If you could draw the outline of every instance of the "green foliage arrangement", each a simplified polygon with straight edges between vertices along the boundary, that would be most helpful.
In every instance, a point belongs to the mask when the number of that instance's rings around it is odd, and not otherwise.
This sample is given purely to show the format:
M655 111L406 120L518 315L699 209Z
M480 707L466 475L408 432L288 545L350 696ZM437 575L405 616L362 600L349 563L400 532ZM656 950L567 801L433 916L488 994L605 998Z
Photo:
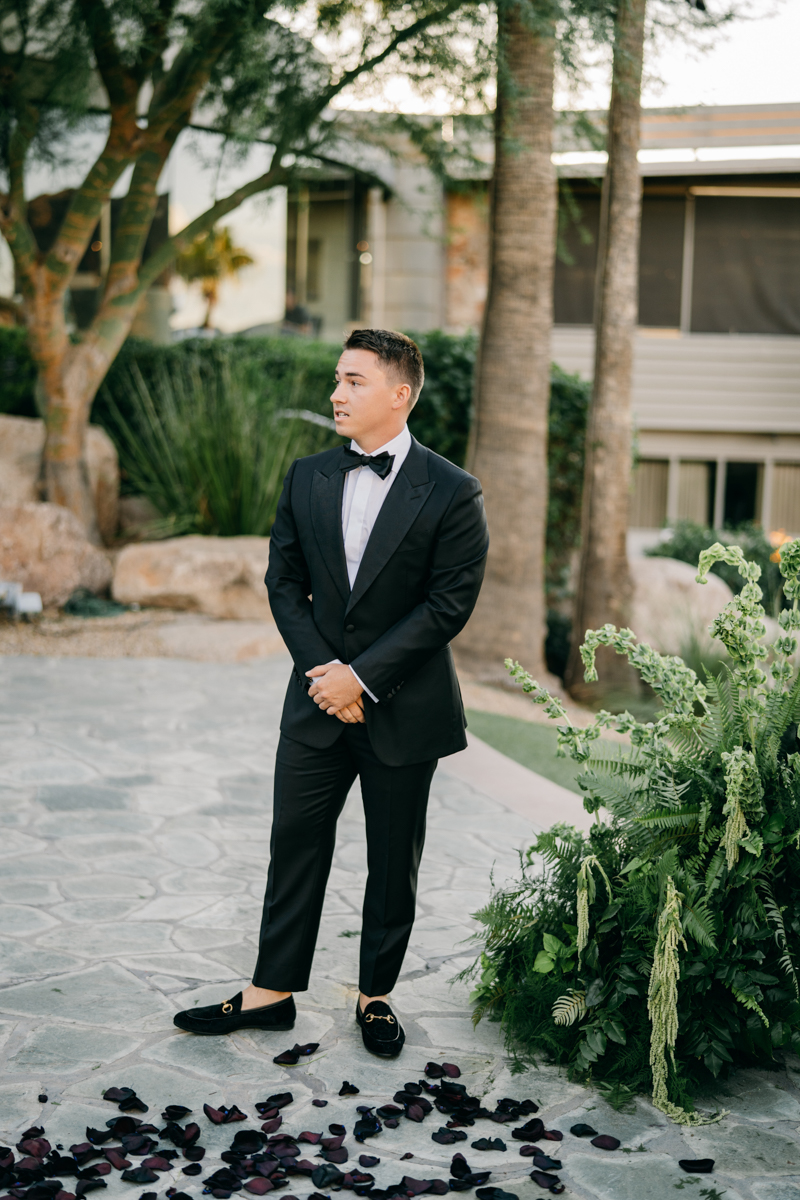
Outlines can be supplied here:
M768 615L776 617L780 611L783 597L781 572L775 550L760 526L749 523L735 530L714 530L688 520L677 522L669 537L645 552L647 556L660 556L672 558L692 564L696 563L700 554L711 542L719 541L725 544L736 544L741 547L747 559L761 566L760 585L762 589L764 605ZM726 582L734 593L739 593L744 583L736 567L724 561L713 564L712 571Z
M785 1050L800 1050L800 1009L797 967L800 951L800 760L796 725L800 716L800 675L793 665L800 626L800 540L782 547L780 569L789 606L780 613L780 635L767 649L758 564L747 561L740 547L716 543L699 555L699 584L720 561L738 570L744 586L712 623L711 632L724 646L731 664L703 684L679 657L663 657L611 624L589 633L581 652L588 680L596 679L595 650L608 645L627 658L662 701L657 719L644 725L629 715L600 712L587 730L572 726L562 706L517 663L506 662L512 676L558 725L560 749L581 764L585 808L597 817L587 835L562 824L539 836L527 853L517 885L497 893L478 916L483 926L474 1019L491 1015L503 1021L509 1047L523 1061L545 1055L615 1094L651 1090L654 1104L682 1124L701 1123L692 1098L735 1065L773 1065ZM630 736L630 749L598 742L603 729L614 727ZM759 664L770 657L769 677Z
M148 529L148 537L162 537L193 533L224 536L269 534L284 477L294 457L310 454L340 441L324 420L299 406L304 393L302 373L297 373L292 386L278 386L265 377L255 384L249 373L229 357L213 363L184 357L156 365L149 383L134 362L124 383L125 412L107 394L106 401L124 475L132 490L146 497L162 517Z
M31 417L38 417L35 402L36 368L30 354L27 338L27 332L24 327L0 326L0 413L4 414Z

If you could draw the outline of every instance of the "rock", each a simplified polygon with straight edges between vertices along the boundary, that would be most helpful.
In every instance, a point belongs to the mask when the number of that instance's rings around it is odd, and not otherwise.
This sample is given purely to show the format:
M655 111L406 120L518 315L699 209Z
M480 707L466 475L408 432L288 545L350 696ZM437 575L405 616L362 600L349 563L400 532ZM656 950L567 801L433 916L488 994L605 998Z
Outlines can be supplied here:
M194 535L157 542L135 544L124 547L117 560L112 590L113 597L121 602L198 612L219 618L249 620L272 619L264 581L268 558L268 539L254 536L219 538Z
M38 501L40 497L41 460L45 437L44 422L39 419L0 415L0 506L11 506ZM100 427L90 425L87 430L86 456L90 483L94 497L100 534L105 543L109 543L116 534L118 518L119 470L116 450L109 436Z
M25 591L40 593L44 606L63 605L76 589L83 587L93 592L101 592L107 588L112 579L112 569L107 555L87 541L81 522L69 510L53 504L29 502L0 508L0 577L21 583Z
M647 643L662 654L683 655L695 646L703 652L722 653L722 645L709 634L708 627L725 605L732 599L733 594L727 583L712 573L704 586L695 582L696 567L682 561L660 557L638 557L629 560L634 589L630 625L639 641Z

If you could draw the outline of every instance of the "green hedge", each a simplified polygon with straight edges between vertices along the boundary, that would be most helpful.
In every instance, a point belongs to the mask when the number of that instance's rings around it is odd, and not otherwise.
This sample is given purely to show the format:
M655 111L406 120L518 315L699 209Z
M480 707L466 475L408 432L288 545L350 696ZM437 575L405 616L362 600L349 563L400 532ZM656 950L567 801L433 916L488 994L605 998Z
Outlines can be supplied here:
M113 405L130 420L130 377L134 363L148 388L156 393L158 380L186 361L215 379L226 364L235 364L237 378L245 378L256 391L267 390L273 393L285 385L288 404L329 415L333 374L341 346L298 338L258 338L236 335L211 339L191 339L163 347L129 337L111 368L93 406L92 421L106 428L115 439L119 431L113 417ZM548 593L555 598L564 590L570 555L578 543L585 426L590 385L554 367L552 376L549 462L550 484L547 547ZM409 423L419 441L461 466L464 462L470 425L477 338L472 332L461 337L434 331L415 335L425 359L426 384ZM34 397L35 373L27 348L25 330L0 328L0 411L19 415L36 416Z

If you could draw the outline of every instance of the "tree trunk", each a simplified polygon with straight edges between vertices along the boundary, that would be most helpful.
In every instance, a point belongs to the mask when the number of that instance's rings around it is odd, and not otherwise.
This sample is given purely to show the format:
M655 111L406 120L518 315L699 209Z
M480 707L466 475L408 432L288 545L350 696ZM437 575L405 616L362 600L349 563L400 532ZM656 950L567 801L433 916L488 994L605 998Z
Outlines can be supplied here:
M554 40L550 32L531 29L514 0L499 5L498 56L498 95L495 119L495 163L492 190L490 241L490 277L476 375L476 407L467 466L482 482L491 540L484 585L474 615L456 643L460 662L482 679L504 679L503 660L508 656L520 660L534 675L544 671L544 552L548 489L546 445L550 378L550 353L556 220L556 182L552 160Z
M626 546L632 455L631 385L633 348L638 312L638 265L642 190L637 157L640 140L640 101L646 0L620 0L616 16L612 86L608 125L608 166L603 184L595 298L595 358L593 394L587 430L582 516L580 572L575 603L572 646L565 682L574 696L585 698L598 687L624 687L630 679L627 661L607 649L598 656L601 685L585 685L579 650L585 631L610 623L622 628L628 623L632 589Z

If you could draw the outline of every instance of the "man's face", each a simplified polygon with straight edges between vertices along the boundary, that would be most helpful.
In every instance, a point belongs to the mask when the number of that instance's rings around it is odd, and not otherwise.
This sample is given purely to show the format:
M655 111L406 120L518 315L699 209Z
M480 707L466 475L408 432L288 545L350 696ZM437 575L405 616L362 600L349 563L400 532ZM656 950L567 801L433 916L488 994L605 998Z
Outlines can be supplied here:
M377 356L371 351L360 349L343 350L336 369L336 387L331 397L337 434L356 440L367 453L390 440L400 432L408 413L409 385L399 382L391 374L387 375Z

